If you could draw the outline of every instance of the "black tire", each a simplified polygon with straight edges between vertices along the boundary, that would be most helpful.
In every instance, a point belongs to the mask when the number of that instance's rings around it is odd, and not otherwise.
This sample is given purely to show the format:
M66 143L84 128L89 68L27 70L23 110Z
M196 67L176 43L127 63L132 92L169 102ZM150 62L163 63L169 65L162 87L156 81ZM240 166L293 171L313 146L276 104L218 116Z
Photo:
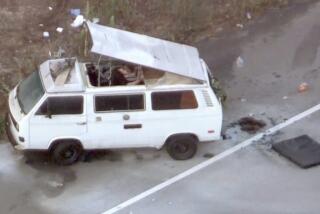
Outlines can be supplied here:
M177 136L173 137L167 142L166 147L167 151L172 158L176 160L187 160L193 158L197 151L197 145L198 141L195 137L186 135L180 135L182 136Z
M80 144L75 142L67 141L63 141L58 143L53 147L53 148L51 152L52 157L54 162L60 165L69 165L73 164L77 162L82 153L82 148Z

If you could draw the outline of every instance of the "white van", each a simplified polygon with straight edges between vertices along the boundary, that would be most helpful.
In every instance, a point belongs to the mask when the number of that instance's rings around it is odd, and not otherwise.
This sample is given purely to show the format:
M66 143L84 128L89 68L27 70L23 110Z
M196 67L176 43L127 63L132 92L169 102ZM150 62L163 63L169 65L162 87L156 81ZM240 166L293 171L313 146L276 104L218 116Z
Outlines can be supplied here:
M178 160L185 160L194 156L199 142L208 141L214 141L220 139L222 120L222 110L221 105L210 85L209 70L204 61L200 59L196 48L191 47L95 24L88 22L87 24L93 43L92 52L101 55L97 63L81 63L75 58L49 60L40 65L39 71L33 73L14 88L9 95L9 111L6 122L7 135L16 150L48 150L57 163L67 165L76 162L83 150L154 147L160 149L165 146L171 157Z

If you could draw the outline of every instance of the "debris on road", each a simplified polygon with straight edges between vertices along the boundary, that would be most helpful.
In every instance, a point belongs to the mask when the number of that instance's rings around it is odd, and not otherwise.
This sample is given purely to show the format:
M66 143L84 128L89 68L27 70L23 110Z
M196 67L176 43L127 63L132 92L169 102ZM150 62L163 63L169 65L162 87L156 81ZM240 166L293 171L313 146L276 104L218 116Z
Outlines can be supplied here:
M62 33L64 29L60 27L59 27L55 29L57 30L56 31L60 33Z
M51 37L50 36L49 32L45 31L47 32L43 32L43 37L47 38Z
M80 15L81 14L81 10L78 8L72 8L74 9L70 9L70 13L71 15L76 17Z
M244 25L242 24L236 24L236 27L243 29L244 27Z
M285 157L296 164L302 168L306 169L320 164L320 144L308 136L307 135L303 135L296 138L283 141L279 143L273 145L272 148L281 155Z
M283 99L284 100L286 100L290 98L288 96L284 96Z
M204 158L208 158L209 159L214 157L215 155L211 153L207 153L203 155Z
M63 187L63 183L61 182L56 181L52 180L50 181L48 181L48 185L51 187L55 188L59 188Z
M255 119L256 118L250 117L243 117L245 118L241 118L237 123L241 128L241 130L249 133L250 134L254 134L258 132L258 131L266 126L266 123L264 121Z
M97 18L93 18L92 21L95 25L96 24L100 22L100 19L96 17Z
M252 18L251 12L250 14L248 11L246 15L248 20L251 20Z
M50 5L48 8L51 12L53 9Z
M82 16L84 15L78 15L71 25L72 27L77 28L81 26L82 26L85 21L84 17Z
M298 88L299 93L301 93L305 92L309 90L309 84L305 82L303 83L301 83Z
M236 61L236 64L238 68L240 68L244 67L244 59L240 56L239 56Z
M242 103L247 102L247 99L243 98L241 98L241 101Z

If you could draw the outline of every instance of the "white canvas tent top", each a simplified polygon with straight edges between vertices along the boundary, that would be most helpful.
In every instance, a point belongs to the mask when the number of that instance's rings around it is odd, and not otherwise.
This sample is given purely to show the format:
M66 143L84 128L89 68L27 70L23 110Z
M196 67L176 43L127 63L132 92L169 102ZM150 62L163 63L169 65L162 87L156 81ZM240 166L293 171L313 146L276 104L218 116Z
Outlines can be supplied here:
M91 35L93 45L91 51L97 54L147 67L166 72L168 72L203 81L206 80L205 73L201 64L198 50L193 47L159 39L135 33L125 31L88 22L86 22Z

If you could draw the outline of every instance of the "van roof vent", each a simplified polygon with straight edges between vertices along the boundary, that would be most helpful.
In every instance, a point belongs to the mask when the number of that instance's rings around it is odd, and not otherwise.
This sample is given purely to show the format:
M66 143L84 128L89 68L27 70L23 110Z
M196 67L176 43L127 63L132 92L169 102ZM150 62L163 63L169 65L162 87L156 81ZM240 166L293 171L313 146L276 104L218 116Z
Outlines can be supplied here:
M213 103L208 92L209 91L203 90L202 93L207 106L208 107L213 107Z

